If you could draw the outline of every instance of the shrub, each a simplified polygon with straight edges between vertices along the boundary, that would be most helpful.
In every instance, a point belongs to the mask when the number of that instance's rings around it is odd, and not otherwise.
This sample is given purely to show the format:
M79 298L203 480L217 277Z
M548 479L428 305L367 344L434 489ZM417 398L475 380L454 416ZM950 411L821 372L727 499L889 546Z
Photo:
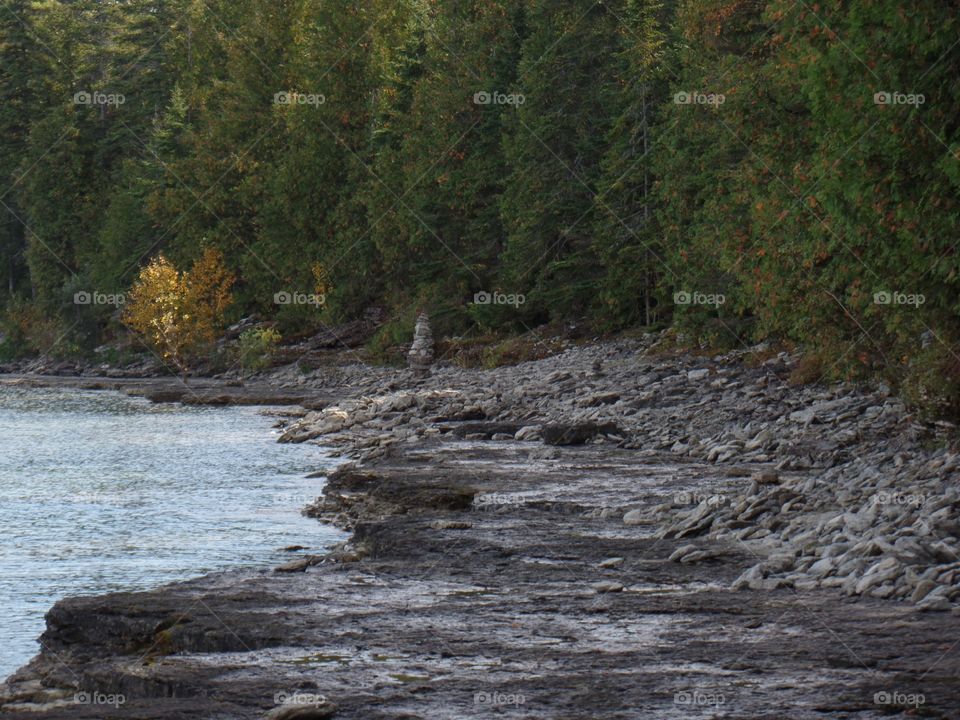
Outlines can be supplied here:
M261 371L270 365L275 349L281 338L281 334L272 328L250 328L242 333L239 340L240 365L245 371L254 372Z
M232 301L230 291L235 277L225 268L222 253L209 247L194 263L190 270L181 273L162 255L157 256L141 272L131 291L122 319L131 328L143 337L150 346L185 375L192 363L212 346L222 325L225 311Z

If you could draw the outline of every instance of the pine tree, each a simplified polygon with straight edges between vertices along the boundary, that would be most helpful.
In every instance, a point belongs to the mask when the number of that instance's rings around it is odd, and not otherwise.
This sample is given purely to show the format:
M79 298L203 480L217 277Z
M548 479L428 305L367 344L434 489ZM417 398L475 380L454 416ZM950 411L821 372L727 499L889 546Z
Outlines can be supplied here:
M3 144L0 160L0 226L0 271L3 275L2 293L12 296L20 287L25 278L24 258L26 239L21 211L17 202L17 186L22 177L17 170L26 147L38 83L38 65L33 54L34 43L30 28L33 18L28 0L1 0L0 5L0 134Z
M658 151L652 138L652 129L667 91L669 69L665 67L663 12L661 4L640 0L629 0L620 23L623 49L618 88L610 103L621 108L607 140L599 193L595 201L594 243L604 265L604 277L597 312L607 325L618 327L636 324L653 325L660 304L656 296L662 280L674 275L659 241L653 194L652 156Z
M593 0L533 0L527 12L528 35L524 42L514 92L525 97L510 121L505 148L512 167L500 205L508 239L502 261L502 284L510 292L528 295L527 307L544 317L560 317L583 312L593 300L600 270L591 232L595 196L598 190L604 141L614 120L608 100L615 91L618 15L623 10L620 3L603 4Z

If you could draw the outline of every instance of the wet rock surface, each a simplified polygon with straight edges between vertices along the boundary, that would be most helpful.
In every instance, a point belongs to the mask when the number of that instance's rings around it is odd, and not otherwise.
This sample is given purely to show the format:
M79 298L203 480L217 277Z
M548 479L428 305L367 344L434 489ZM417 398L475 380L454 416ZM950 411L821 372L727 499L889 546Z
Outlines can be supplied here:
M299 558L285 571L223 573L149 592L63 600L50 612L41 655L15 677L0 700L5 718L246 718L279 717L393 718L621 718L654 717L807 718L960 717L960 651L957 637L957 458L940 428L918 425L887 393L840 386L791 387L786 380L794 359L783 354L750 367L737 354L715 358L658 356L649 339L570 349L546 360L481 373L437 366L426 380L405 371L365 377L362 385L342 384L338 400L282 420L287 440L329 443L353 461L331 474L324 495L306 512L353 531L351 542L322 557ZM316 396L333 393L335 377L305 383Z

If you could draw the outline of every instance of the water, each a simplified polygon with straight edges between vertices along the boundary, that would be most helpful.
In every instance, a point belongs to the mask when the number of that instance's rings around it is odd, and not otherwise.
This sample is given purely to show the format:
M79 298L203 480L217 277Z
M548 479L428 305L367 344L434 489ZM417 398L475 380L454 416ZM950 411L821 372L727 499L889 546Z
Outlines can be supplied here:
M292 558L280 548L297 544L320 550L342 540L341 532L299 515L300 508L321 493L323 479L304 479L304 474L335 464L317 445L277 445L271 420L254 408L207 408L158 405L116 393L0 386L0 680L25 663L39 650L36 639L44 628L43 615L56 600L65 596L143 589L231 567L277 564Z

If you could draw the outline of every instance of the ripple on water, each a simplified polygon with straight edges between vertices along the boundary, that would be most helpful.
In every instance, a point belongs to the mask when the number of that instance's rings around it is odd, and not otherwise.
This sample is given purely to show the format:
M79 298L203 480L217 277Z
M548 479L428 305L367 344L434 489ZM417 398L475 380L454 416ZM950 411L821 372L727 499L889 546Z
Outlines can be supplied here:
M71 390L0 387L0 608L0 679L14 671L38 651L36 639L43 629L43 615L56 600L66 596L143 589L229 567L272 564L290 557L279 549L293 544L321 550L342 539L341 532L300 515L299 508L319 496L324 480L303 478L304 474L336 464L320 446L279 444L269 428L271 421L254 408L212 408L157 405L116 393Z

